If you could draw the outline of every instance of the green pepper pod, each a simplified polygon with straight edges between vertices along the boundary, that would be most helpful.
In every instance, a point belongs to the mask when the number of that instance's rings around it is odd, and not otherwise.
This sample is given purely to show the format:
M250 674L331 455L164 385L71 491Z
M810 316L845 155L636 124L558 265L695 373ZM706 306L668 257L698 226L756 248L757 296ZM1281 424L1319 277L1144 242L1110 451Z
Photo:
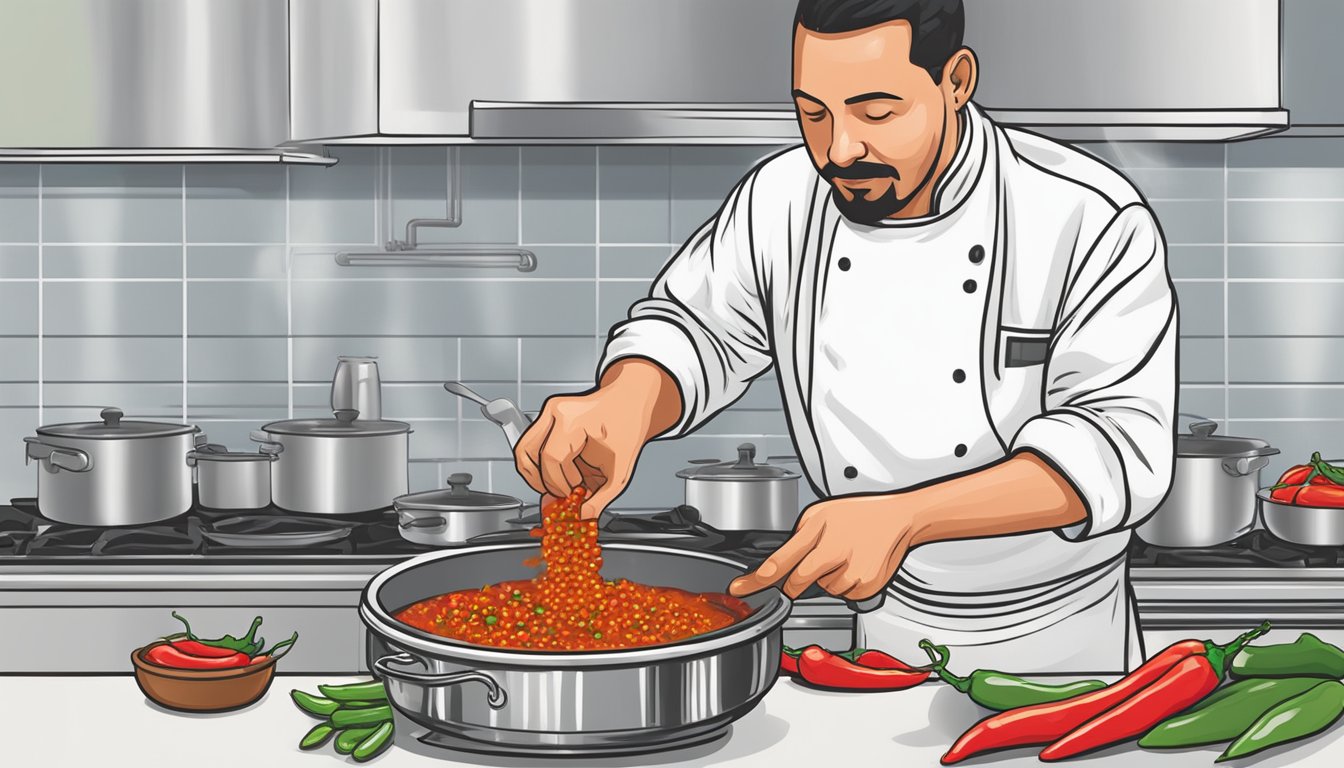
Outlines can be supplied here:
M353 751L353 757L358 762L364 762L374 757L385 749L390 742L394 727L392 722L385 722L373 731L370 735L363 739Z
M931 666L940 678L957 690L968 695L978 705L992 710L1003 711L1020 707L1059 701L1106 687L1107 683L1097 680L1086 680L1054 685L1034 682L993 670L977 670L965 677L956 676L945 669L950 656L947 646L935 646L927 639L919 643L933 662Z
M1182 748L1230 741L1247 730L1259 717L1271 708L1312 688L1321 683L1320 678L1301 677L1297 678L1255 678L1239 681L1220 689L1190 709L1164 721L1153 728L1138 741L1139 746L1152 749Z
M374 733L377 727L367 727L365 728L354 728L343 730L337 735L335 742L335 750L340 754L347 755L352 753L362 741Z
M338 728L350 728L376 726L385 721L391 721L392 713L390 707L385 705L375 707L354 709L340 708L331 715L332 724Z
M1294 643L1259 646L1247 646L1232 658L1231 673L1235 678L1267 677L1311 677L1335 679L1344 678L1344 650L1323 641L1311 633L1302 633Z
M1273 707L1264 713L1215 760L1220 762L1250 755L1271 747L1295 741L1320 732L1330 727L1344 714L1344 684L1336 680L1327 680L1319 683L1310 689Z
M385 701L387 697L384 685L381 681L373 681L340 685L319 685L318 689L326 697L341 702L370 701Z
M321 718L327 718L340 708L341 703L336 701L311 695L300 690L294 689L289 693L295 704L309 714Z
M309 750L318 748L323 744L331 737L335 730L329 722L323 722L313 727L303 738L300 743L300 749Z

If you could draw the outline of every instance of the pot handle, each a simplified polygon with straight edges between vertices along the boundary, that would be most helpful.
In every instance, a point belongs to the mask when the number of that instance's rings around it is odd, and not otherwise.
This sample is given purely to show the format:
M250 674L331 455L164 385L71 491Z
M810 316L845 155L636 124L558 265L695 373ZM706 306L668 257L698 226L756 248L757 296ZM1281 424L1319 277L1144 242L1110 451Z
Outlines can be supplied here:
M847 607L856 613L870 613L880 608L885 603L885 590L868 598L858 601L845 600Z
M283 452L283 445L271 440L269 434L261 430L257 430L249 432L249 439L260 444L259 450L264 453L273 454L278 454Z
M373 662L374 671L387 678L404 682L434 687L456 685L467 682L479 682L486 686L488 693L487 702L492 709L500 709L507 703L506 693L494 678L480 671L471 671L441 674L431 674L400 668L392 665L404 665L417 664L416 660L408 653L400 653L382 657Z
M44 463L49 470L63 469L73 472L88 472L92 467L92 460L88 453L79 449L55 446L41 442L37 437L25 437L26 449L26 464L35 459Z
M1235 477L1243 477L1259 471L1268 464L1268 457L1279 453L1278 449L1268 448L1251 455L1237 456L1230 456L1223 459L1221 463L1224 471L1229 475Z

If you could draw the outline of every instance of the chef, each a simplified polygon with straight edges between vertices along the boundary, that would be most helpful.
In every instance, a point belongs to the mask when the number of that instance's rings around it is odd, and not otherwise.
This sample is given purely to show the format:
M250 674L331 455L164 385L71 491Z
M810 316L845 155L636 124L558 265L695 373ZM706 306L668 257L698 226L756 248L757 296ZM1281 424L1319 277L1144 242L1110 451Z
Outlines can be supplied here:
M739 596L774 586L795 597L811 586L877 609L857 615L857 644L918 662L923 637L951 647L956 669L1000 668L1019 673L1100 673L1131 669L1144 657L1125 560L1131 533L1167 495L1173 468L1178 318L1160 229L1149 206L1119 173L1087 155L1025 131L998 126L974 104L978 59L962 43L964 14L961 0L801 0L794 30L793 96L805 144L759 163L666 266L650 292L611 333L592 391L551 398L515 450L518 470L538 493L557 497L580 485L593 490L583 514L594 517L625 489L645 443L688 434L739 398L755 378L776 369L794 443L819 501L802 512L792 537L758 568L730 585Z

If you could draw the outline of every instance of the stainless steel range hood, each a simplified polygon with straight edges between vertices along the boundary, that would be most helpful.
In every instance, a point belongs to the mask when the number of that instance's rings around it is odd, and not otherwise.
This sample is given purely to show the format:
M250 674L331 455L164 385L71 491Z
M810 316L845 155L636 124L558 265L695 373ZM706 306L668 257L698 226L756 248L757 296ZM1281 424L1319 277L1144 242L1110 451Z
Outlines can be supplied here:
M280 147L289 140L287 0L5 0L0 17L0 162L117 162L333 164L335 160L310 147Z
M799 140L789 95L793 0L547 0L290 0L293 140L312 143L779 143ZM1232 141L1285 129L1289 118L1279 101L1279 0L1131 0L1115 4L1097 0L967 0L967 42L980 56L983 71L976 100L1000 120L1066 140L1161 141Z

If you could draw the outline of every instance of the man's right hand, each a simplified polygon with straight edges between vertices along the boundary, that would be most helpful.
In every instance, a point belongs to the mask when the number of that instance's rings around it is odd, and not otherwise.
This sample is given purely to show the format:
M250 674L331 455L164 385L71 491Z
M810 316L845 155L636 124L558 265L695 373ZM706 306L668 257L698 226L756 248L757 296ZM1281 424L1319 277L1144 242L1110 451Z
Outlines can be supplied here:
M644 359L626 358L609 367L598 389L585 394L549 397L536 420L521 437L513 451L519 474L542 496L564 498L575 487L583 486L590 492L580 512L584 519L596 518L627 487L644 444L680 421L682 403L676 384L662 368Z

